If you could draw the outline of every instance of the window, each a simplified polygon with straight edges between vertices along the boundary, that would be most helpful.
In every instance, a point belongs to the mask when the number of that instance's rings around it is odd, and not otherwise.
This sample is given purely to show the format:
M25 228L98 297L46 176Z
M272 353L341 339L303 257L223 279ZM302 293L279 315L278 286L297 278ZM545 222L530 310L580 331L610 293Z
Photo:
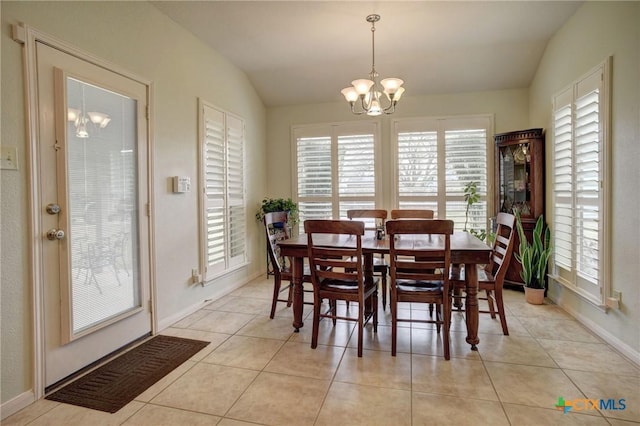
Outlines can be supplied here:
M609 107L608 102L609 60L596 68L564 90L553 98L553 210L554 272L556 280L600 306L605 305L606 262L608 247L605 231L607 215L606 167L608 116Z
M202 247L203 281L205 282L220 274L234 269L246 263L246 220L244 162L244 124L242 120L232 115L216 109L201 101L201 137L201 171L200 175L202 216L201 223Z
M376 208L379 193L376 170L376 155L377 125L373 123L341 124L308 127L294 127L293 132L295 143L295 173L294 182L297 182L296 197L299 206L301 227L305 219L335 218L346 218L346 211L350 209Z
M487 212L489 207L487 197L490 173L489 150L492 131L492 119L488 116L475 116L475 117L399 120L393 121L395 153L395 205L402 209L432 209L438 218L454 220L456 229L461 230L465 228L466 212L466 203L464 199L464 187L471 182L477 182L477 191L481 199L470 208L467 228L479 231L487 229Z

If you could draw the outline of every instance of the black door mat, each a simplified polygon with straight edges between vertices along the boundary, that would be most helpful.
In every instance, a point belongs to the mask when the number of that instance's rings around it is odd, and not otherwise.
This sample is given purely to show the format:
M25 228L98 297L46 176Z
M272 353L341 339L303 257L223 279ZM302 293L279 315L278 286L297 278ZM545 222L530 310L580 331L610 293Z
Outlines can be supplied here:
M144 391L209 344L209 342L181 338L170 336L158 335L129 351L46 397L46 399L80 406L92 409L114 413L127 404Z

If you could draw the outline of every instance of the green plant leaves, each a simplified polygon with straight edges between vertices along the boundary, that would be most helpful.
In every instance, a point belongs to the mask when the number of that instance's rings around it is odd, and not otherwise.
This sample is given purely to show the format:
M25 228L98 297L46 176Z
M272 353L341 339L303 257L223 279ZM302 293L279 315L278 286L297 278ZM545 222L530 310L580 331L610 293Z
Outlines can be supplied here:
M550 232L549 228L544 226L544 222L543 215L539 216L533 231L532 243L528 243L521 221L520 214L516 213L517 220L516 225L520 241L519 252L514 254L517 260L522 266L521 277L525 286L532 288L544 288L545 278L549 259L552 252L552 248L550 242Z

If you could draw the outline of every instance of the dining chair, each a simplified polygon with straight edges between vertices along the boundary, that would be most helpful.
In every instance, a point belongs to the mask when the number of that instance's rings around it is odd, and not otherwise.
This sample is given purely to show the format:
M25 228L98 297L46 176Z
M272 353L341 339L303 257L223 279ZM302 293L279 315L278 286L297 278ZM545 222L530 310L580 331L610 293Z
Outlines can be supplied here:
M392 209L391 212L391 220L400 219L434 219L434 211L429 209ZM429 314L431 318L433 315L434 306L431 304L429 307Z
M343 220L305 220L304 227L308 240L308 252L314 295L313 323L311 347L316 349L318 340L319 324L320 318L331 318L335 326L337 319L357 322L358 336L358 357L362 357L364 325L371 320L373 327L373 331L377 333L377 312L378 306L377 293L379 277L365 277L362 247L362 237L364 233L364 223L359 221ZM349 302L357 302L358 316L339 315L337 308L337 300ZM344 239L345 245L328 247L322 245L323 238L329 233L332 239L339 238ZM323 299L328 299L330 309L324 313L320 313Z
M275 314L276 306L278 302L286 302L288 307L292 305L293 289L291 283L292 277L291 264L289 260L280 255L280 251L278 245L279 241L290 238L290 232L288 224L288 212L272 212L264 214L264 225L266 234L267 248L268 256L273 268L274 284L270 318L273 319ZM302 280L309 283L311 282L309 267L305 264ZM281 298L280 293L287 291L287 298ZM283 281L290 282L283 287ZM311 292L311 290L306 290L306 292ZM309 301L305 304L311 304Z
M384 227L387 216L387 211L382 209L353 209L351 210L347 210L347 217L352 220L355 219L372 219L372 221L365 221L365 230L369 229L377 231L379 222L382 227ZM373 256L373 267L374 273L380 274L381 280L382 305L383 309L386 309L387 297L387 286L388 264L384 256L385 255Z
M451 260L450 237L453 233L454 223L450 220L403 219L403 220L389 220L386 225L390 243L390 300L392 323L392 340L391 355L396 356L398 322L436 323L438 333L442 334L445 360L450 360L449 330L450 332L452 294L449 278L450 260ZM418 319L413 311L409 317L399 317L398 303L423 303L436 305L436 318ZM406 238L407 233L413 236Z
M480 300L487 300L489 310L479 310L480 313L489 313L492 319L496 319L496 307L504 335L509 335L503 300L503 284L513 251L515 239L515 215L500 212L497 216L497 227L490 263L486 265L478 267L478 289L486 291L486 297L479 297ZM456 294L457 299L465 287L465 279L464 268L452 270L451 282ZM455 305L461 310L462 303L459 299Z
M391 220L400 219L434 219L434 211L427 209L395 209L391 211Z

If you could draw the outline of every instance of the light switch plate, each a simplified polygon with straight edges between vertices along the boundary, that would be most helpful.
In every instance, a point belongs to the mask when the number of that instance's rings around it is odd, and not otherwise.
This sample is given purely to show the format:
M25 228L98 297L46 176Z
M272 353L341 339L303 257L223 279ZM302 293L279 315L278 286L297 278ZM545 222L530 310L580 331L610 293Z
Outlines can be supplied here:
M0 168L4 170L18 170L17 153L17 147L1 147L0 151L1 161Z

